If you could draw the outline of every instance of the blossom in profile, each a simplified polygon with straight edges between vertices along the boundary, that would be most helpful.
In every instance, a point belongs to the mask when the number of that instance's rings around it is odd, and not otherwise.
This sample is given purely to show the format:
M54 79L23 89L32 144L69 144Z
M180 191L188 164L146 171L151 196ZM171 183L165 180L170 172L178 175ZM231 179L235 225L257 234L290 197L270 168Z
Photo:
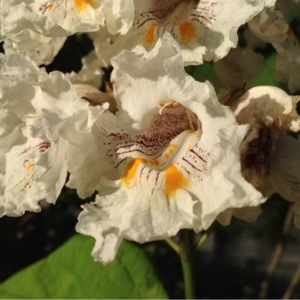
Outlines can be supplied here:
M288 200L295 201L299 200L299 191L294 193L293 184L299 185L299 180L294 178L297 171L293 168L287 166L298 165L298 155L296 154L299 148L298 141L286 135L291 132L298 133L300 130L300 117L297 111L298 104L300 100L300 96L291 96L281 89L273 86L258 86L250 89L241 97L231 102L227 103L232 109L236 117L239 124L250 124L250 128L241 146L241 152L242 168L244 177L267 196L278 193Z
M50 203L54 203L65 183L67 172L67 166L65 160L65 141L58 136L57 129L61 122L89 104L80 99L69 81L60 72L54 72L49 75L30 61L16 54L6 56L2 55L0 65L0 157L0 215L17 216L21 215L26 211L40 211L39 201L44 200Z
M220 104L210 82L200 83L185 73L183 61L175 42L170 36L166 34L149 53L142 47L138 47L133 51L124 51L113 61L114 71L112 76L114 95L118 110L114 113L110 112L106 103L101 106L90 106L85 113L75 115L62 124L59 134L68 141L68 169L70 173L69 187L76 189L80 197L86 197L98 191L95 202L84 205L76 228L78 232L92 236L97 240L93 253L95 259L107 263L113 260L123 239L141 242L162 239L174 235L182 228L193 229L197 232L210 226L219 213L229 208L248 206L257 206L266 199L242 177L241 171L239 146L247 130L247 126L237 124L230 109Z
M198 64L205 61L218 60L226 56L230 48L236 47L238 39L237 35L237 31L239 27L247 22L261 11L266 6L268 7L274 5L275 1L271 0L248 1L242 0L209 0L205 1L189 0L143 0L145 1L134 0L135 13L133 23L126 35L120 36L110 36L105 30L101 30L92 34L96 48L101 58L108 63L112 57L118 53L121 49L131 49L140 43L147 49L152 49L156 42L165 32L169 32L179 44L181 48L183 59L186 64Z

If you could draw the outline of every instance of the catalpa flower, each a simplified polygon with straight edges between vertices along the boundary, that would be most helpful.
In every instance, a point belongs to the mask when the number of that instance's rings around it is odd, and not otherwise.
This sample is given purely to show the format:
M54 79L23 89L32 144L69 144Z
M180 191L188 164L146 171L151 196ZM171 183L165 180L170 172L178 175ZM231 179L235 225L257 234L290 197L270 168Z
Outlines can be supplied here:
M287 179L295 176L288 176L289 172L294 172L293 168L286 168L282 169L283 162L288 160L277 153L281 153L283 148L282 143L287 143L286 148L293 144L289 139L280 136L289 132L300 132L300 117L297 111L297 107L300 100L300 96L291 96L279 88L270 86L261 86L250 89L241 97L228 104L232 109L236 117L239 124L250 124L251 126L247 135L241 146L242 168L245 178L260 190L267 196L276 192L280 194L284 197L289 193L284 192L290 188L291 182ZM281 184L274 178L279 178L278 172L281 172ZM300 148L297 146L290 149L291 153L297 152L294 148ZM291 195L286 199L295 201ZM295 159L291 159L290 164L295 164ZM286 188L281 187L285 181Z
M57 126L62 121L89 104L79 98L68 80L60 72L54 72L49 75L43 69L39 69L31 62L15 54L6 57L1 55L0 80L0 155L1 159L0 168L0 215L16 216L21 215L26 211L40 211L38 202L44 199L51 204L55 202L66 180L67 170L65 159L65 141L60 138L57 133Z
M249 130L241 145L241 153L242 173L247 180L267 197L275 193L279 194L287 200L298 203L295 207L300 204L300 180L298 168L299 162L299 150L300 145L299 141L286 134L289 132L299 132L300 128L300 118L297 112L297 107L300 97L289 95L279 88L270 86L261 86L249 89L244 95L236 98L233 93L232 99L226 103L231 107L236 117L239 124L250 124ZM219 215L217 219L222 225L227 225L230 223L232 216L250 222L255 221L262 211L259 207L245 207L237 209L229 209ZM300 209L295 209L296 212L300 212Z
M168 32L177 40L181 47L183 59L187 64L198 64L203 62L203 60L217 60L223 57L228 53L229 49L237 45L237 31L240 26L248 21L262 10L266 6L272 6L276 0L242 1L244 0L209 0L205 1L185 0L143 0L145 1L134 0L135 14L133 24L127 34L123 36L109 37L101 31L92 35L95 42L95 46L98 51L100 56L107 62L122 49L130 49L141 43L145 48L150 49L154 46L158 38L162 36L164 32ZM112 40L110 44L103 41L108 39Z
M1 0L0 5L0 23L1 35L5 37L20 33L24 29L29 29L49 37L67 36L79 32L89 32L99 30L100 26L107 26L108 30L113 34L122 33L126 33L131 26L133 19L134 9L132 0L128 0L124 1L120 0L55 0L30 0L25 2L17 0L7 1Z
M70 175L69 187L76 188L80 197L87 197L97 190L98 194L94 203L84 205L76 228L78 232L92 236L97 240L93 253L95 259L107 264L114 259L121 241L125 239L143 242L160 239L175 235L182 228L190 228L198 231L208 228L216 218L219 213L229 208L248 206L257 206L266 199L242 177L239 154L240 145L248 126L238 126L229 108L220 104L210 83L200 83L185 73L182 59L171 36L166 36L160 40L149 54L143 47L136 48L134 52L123 51L113 62L114 70L112 78L118 111L114 114L107 109L108 105L89 107L85 114L81 113L73 116L60 127L60 135L69 141L68 154L68 168Z

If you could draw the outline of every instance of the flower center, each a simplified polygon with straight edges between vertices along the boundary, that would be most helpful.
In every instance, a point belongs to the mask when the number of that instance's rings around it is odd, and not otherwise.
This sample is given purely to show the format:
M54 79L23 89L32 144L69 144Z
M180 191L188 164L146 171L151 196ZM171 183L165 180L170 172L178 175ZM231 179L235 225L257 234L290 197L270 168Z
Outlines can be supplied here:
M200 139L202 133L201 124L194 113L175 101L168 101L160 104L159 109L154 116L147 129L140 134L134 135L130 135L123 133L113 133L108 136L109 144L114 144L114 147L106 154L114 161L114 165L121 177L121 181L124 187L128 189L142 187L144 184L151 189L153 193L156 188L164 188L167 198L169 199L176 195L178 189L190 186L189 175L196 172L196 177L201 178L206 171L207 165L208 154L197 145Z
M152 13L158 23L166 23L172 21L173 25L175 25L187 19L189 16L191 12L195 7L198 1L192 0L172 0L174 1L166 0L155 0L154 2L154 6L153 11Z

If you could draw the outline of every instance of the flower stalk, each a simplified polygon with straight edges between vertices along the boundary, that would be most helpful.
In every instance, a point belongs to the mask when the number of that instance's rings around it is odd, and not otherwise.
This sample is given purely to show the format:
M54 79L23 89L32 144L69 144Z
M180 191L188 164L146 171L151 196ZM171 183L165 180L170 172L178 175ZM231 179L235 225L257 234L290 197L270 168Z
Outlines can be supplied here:
M192 252L190 240L190 235L188 230L183 230L179 232L180 243L179 241L180 249L179 254L181 261L184 280L185 296L186 299L195 299L195 295L194 280L192 264Z

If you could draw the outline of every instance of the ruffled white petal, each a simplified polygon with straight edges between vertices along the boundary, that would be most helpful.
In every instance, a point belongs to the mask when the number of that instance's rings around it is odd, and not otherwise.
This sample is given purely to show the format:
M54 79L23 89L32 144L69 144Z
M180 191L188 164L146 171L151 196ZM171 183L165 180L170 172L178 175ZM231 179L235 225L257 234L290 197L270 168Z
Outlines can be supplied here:
M102 66L101 62L98 59L94 51L91 51L87 56L82 59L82 67L80 71L78 72L73 72L66 74L67 78L73 83L78 84L86 84L94 86L96 88L100 88L103 78L103 72L101 68Z
M276 124L280 129L285 131L288 130L296 132L300 131L300 118L297 112L297 104L300 100L300 96L291 96L281 89L273 86L257 86L249 90L241 97L232 103L230 105L236 116L239 123L244 124L250 123L254 126L259 123L261 123L268 127Z
M100 0L38 0L22 2L15 0L9 2L2 0L0 3L1 14L0 12L1 24L0 28L2 36L8 37L12 35L20 33L23 29L28 29L49 37L55 37L71 35L77 32L85 32L99 30L101 24L104 24L104 18L100 12Z
M65 37L58 37L52 38L46 37L33 31L25 29L18 34L14 35L9 38L5 39L4 48L6 54L14 53L16 52L21 54L33 61L38 65L45 64L50 64L59 51L63 45L66 39Z
M27 211L40 211L38 202L44 199L50 203L55 202L65 182L67 171L65 160L65 141L59 138L56 127L63 120L88 104L80 100L67 79L60 73L54 72L49 75L43 70L36 67L33 63L17 55L2 57L0 73L0 91L1 95L0 102L0 124L7 124L2 127L0 138L1 143L0 150L1 157L0 172L0 215L18 216Z
M68 153L67 158L68 170L70 173L70 177L67 186L71 188L76 188L79 197L84 198L92 195L96 190L101 189L101 185L100 180L103 175L108 173L112 168L112 165L107 160L105 150L105 144L106 140L100 132L97 132L96 121L104 118L103 113L107 110L99 106L94 107L90 106L86 111L75 115L62 123L60 130L60 135L69 142L67 150ZM112 126L118 120L110 119ZM108 111L107 114L111 114Z
M119 110L114 115L107 111L100 114L84 139L101 150L98 155L100 166L95 164L91 172L98 172L98 186L93 183L99 193L95 203L85 205L76 228L79 232L96 237L96 245L93 252L96 259L108 264L114 257L122 238L142 242L164 238L174 235L182 228L190 228L196 231L207 229L221 212L229 208L249 206L257 206L266 199L242 178L239 154L239 147L248 127L237 125L234 117L230 110L220 104L212 87L208 82L204 83L197 82L185 73L182 60L172 39L166 36L164 40L159 40L152 53L138 48L137 53L123 52L113 62L115 69L112 79L114 83L114 95L117 101ZM72 176L77 177L79 172L84 171L83 162ZM93 160L81 154L81 161L91 162ZM82 185L84 179L82 175L80 180L76 181L77 185ZM147 69L155 63L157 69ZM133 69L132 63L139 67ZM74 136L70 142L75 142Z
M102 0L101 10L105 18L105 23L108 30L111 34L126 34L131 27L133 22L135 9L133 0L113 0L115 1L107 0Z

